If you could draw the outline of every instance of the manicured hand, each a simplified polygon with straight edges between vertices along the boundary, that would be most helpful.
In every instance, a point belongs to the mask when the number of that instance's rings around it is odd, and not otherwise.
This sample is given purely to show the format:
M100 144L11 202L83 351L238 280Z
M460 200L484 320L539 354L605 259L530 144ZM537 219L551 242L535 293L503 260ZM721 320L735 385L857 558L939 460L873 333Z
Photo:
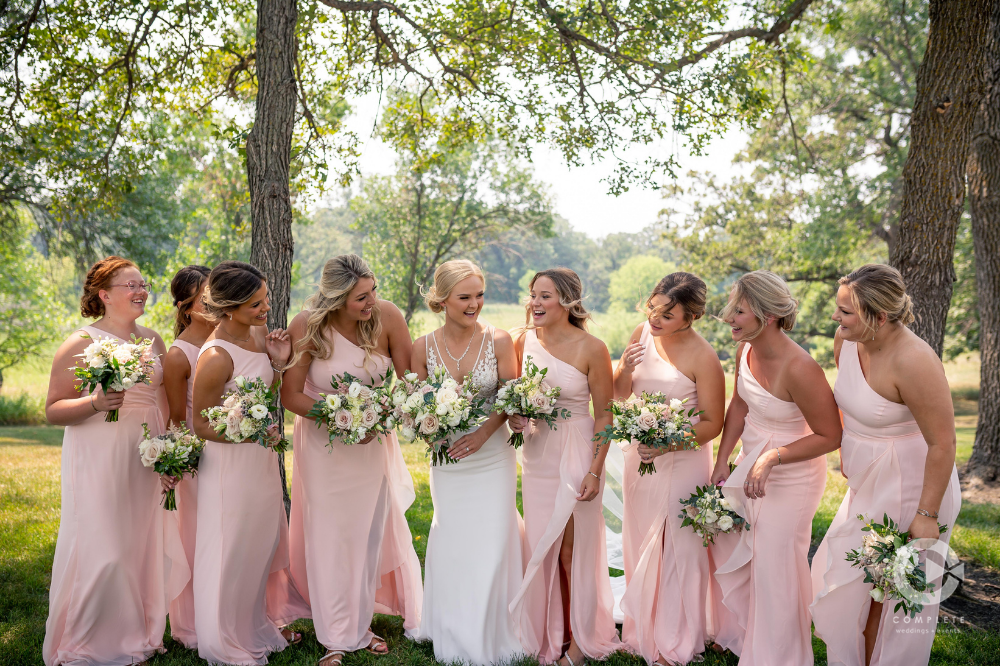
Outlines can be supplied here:
M160 480L161 486L164 492L175 489L181 479L177 477L173 477L166 475L160 475Z
M125 391L112 391L106 393L102 387L98 386L92 396L93 405L99 411L110 411L120 409L124 403Z
M731 473L727 461L722 461L721 465L717 464L710 478L711 485L716 486L723 485L728 479Z
M479 450L486 443L486 438L480 434L481 428L473 432L465 435L448 448L448 455L455 460L460 460L473 454Z
M669 447L655 448L640 443L637 447L637 452L640 458L644 462L650 462L655 458L669 451Z
M643 345L638 342L633 342L627 346L622 355L622 360L624 368L631 371L642 362L645 350Z
M265 341L265 350L268 355L275 366L280 368L286 364L289 359L291 352L291 339L287 332L283 329L275 329L267 334Z
M584 477L584 478L581 484L579 493L576 499L579 501L591 501L599 495L600 489L600 480L588 472Z
M910 525L909 530L910 538L915 539L925 538L938 539L940 536L937 519L925 516L917 513Z
M512 431L516 433L521 433L528 427L529 419L521 415L515 414L508 417L508 423Z
M764 489L766 481L772 468L776 462L776 454L772 455L773 449L759 456L755 462L747 476L744 486L744 491L747 497L751 499L763 498L765 495Z

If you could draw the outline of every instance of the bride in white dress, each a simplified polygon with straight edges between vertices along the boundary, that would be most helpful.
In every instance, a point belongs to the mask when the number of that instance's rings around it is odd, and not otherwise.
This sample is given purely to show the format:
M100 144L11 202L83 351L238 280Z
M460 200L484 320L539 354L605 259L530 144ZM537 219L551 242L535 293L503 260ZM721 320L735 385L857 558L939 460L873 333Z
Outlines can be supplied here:
M423 612L417 640L433 640L435 658L441 662L460 662L482 666L510 661L523 653L507 609L522 581L521 522L516 506L516 473L515 450L507 444L506 416L493 414L482 426L458 439L448 451L457 462L430 467L430 482L434 513L426 549ZM414 342L412 365L422 379L440 365L458 382L470 375L492 406L500 382L517 376L517 364L511 335L478 320L484 301L485 280L479 267L465 259L443 263L435 272L434 285L424 297L432 312L445 312L445 325Z

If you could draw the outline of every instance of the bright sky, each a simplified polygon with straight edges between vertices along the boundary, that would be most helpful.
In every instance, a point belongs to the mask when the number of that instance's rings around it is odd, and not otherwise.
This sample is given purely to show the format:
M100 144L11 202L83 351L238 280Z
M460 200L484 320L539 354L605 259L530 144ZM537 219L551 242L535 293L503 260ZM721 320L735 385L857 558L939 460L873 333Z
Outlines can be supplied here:
M550 186L557 213L568 221L572 227L595 238L614 232L636 232L656 221L659 212L664 206L660 192L636 187L617 197L608 193L608 185L601 180L613 172L613 160L572 169L567 166L559 153L546 147L539 147L534 152L534 164L536 177ZM703 156L690 156L680 141L667 145L637 147L625 153L627 159L642 162L649 151L676 151L681 167L678 171L684 183L683 174L692 170L712 172L725 181L736 172L731 163L734 154L746 144L746 134L734 129L715 140ZM355 112L346 125L364 139L360 164L362 174L390 174L394 168L394 153L389 147L371 136L373 118L377 115L377 102L375 98L367 98L354 102Z

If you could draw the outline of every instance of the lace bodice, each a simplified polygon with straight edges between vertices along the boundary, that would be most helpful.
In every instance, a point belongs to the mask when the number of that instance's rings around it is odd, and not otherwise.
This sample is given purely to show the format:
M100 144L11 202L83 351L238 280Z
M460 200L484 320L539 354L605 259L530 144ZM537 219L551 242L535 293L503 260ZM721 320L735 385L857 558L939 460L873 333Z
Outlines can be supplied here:
M491 408L495 401L499 386L498 365L494 348L495 327L487 325L476 362L469 374L474 385L478 387L481 395L486 397L486 405ZM434 332L429 335L432 342L427 344L427 370L429 375L433 373L436 367L440 365L451 375L444 363L440 361L441 352Z

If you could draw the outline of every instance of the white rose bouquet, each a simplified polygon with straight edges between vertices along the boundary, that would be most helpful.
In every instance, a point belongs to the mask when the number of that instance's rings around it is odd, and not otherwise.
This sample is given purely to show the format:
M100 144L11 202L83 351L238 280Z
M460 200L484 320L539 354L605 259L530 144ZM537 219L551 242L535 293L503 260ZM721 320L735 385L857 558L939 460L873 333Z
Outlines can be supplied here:
M193 476L197 474L198 466L205 442L191 433L184 427L174 426L161 435L151 437L147 424L143 422L144 437L138 446L141 462L146 467L152 467L158 474L165 475L179 479L185 475ZM164 506L165 510L177 510L175 489L165 491Z
M125 391L140 383L149 383L153 373L156 355L152 353L153 340L149 339L138 339L133 335L130 342L119 342L112 338L102 338L92 343L78 356L82 358L82 367L73 368L75 376L82 381L78 389L81 393L87 387L92 393L98 385L105 391ZM117 422L119 418L119 410L108 410L105 418L105 422Z
M695 493L685 500L681 500L682 510L678 517L682 519L682 527L691 526L697 534L703 538L703 544L707 547L709 543L714 543L714 537L720 533L737 532L744 528L749 529L750 525L737 513L733 509L728 500L722 495L720 486L705 485L696 487Z
M278 384L273 390L267 386L260 377L249 379L243 376L234 377L237 388L223 395L223 404L203 410L202 415L206 417L214 430L231 442L238 443L250 440L282 454L289 449L289 442L282 437L276 443L272 443L268 430L279 423L274 415L277 411Z
M518 415L531 419L544 420L552 430L556 429L555 422L560 415L565 419L571 418L571 412L563 408L557 409L556 404L562 388L552 386L544 380L548 369L539 369L528 355L525 360L525 369L520 377L508 381L499 389L493 411L509 415ZM523 433L513 433L507 441L513 448L520 448L524 441Z
M691 418L704 412L683 408L687 400L673 399L669 400L661 393L651 394L644 392L640 396L612 402L608 410L613 414L613 423L595 436L594 441L601 439L606 441L617 440L629 441L633 439L650 448L666 448L671 451L699 449L693 437ZM641 462L639 468L640 475L656 472L654 462Z
M446 453L454 435L472 430L482 423L488 414L483 400L469 378L462 384L458 384L443 367L437 366L433 375L422 381L418 381L416 373L407 373L393 388L391 396L393 411L388 427L399 425L402 438L408 442L419 438L426 442L433 465L457 462Z
M371 387L349 373L333 376L331 380L332 392L321 396L306 416L315 419L318 428L326 424L331 445L338 439L345 445L352 445L364 440L367 436L386 433L393 428L386 423L391 417L392 411L390 388L394 371L390 368L384 377L379 377Z
M874 584L870 594L873 600L880 603L887 599L897 599L893 613L901 610L912 618L923 610L923 604L931 601L928 593L933 591L934 584L926 581L926 573L919 560L919 550L908 543L910 539L909 533L900 531L897 524L884 513L883 523L877 523L860 514L856 517L864 523L863 532L867 532L863 538L862 547L848 552L845 559L855 568L861 568L865 574L864 582ZM940 532L947 531L947 526L939 525Z

